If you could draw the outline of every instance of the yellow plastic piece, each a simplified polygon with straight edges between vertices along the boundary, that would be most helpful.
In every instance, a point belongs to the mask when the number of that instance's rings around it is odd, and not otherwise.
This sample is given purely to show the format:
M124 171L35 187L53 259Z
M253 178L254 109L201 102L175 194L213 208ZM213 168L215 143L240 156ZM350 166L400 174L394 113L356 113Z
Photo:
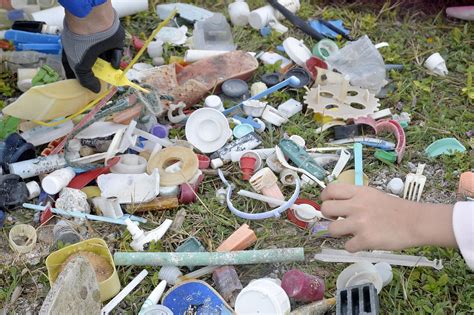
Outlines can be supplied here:
M145 93L149 93L149 91L132 82L128 80L123 71L118 69L114 69L110 63L100 58L98 58L92 69L93 72L96 77L114 86L129 86Z
M87 104L97 98L98 95L81 86L77 80L74 79L70 80L65 80L45 85L33 87L26 92L10 105L3 109L3 113L7 115L26 120L51 120L70 115L80 110ZM104 91L104 85L102 91Z
M185 64L184 58L179 56L171 56L169 60L170 65L171 64L176 63L183 64L181 65Z
M352 170L348 170L340 174L335 182L336 183L345 184L354 185L355 181L355 170L351 169ZM369 184L369 178L364 172L363 179L363 184L364 186L368 186Z
M80 251L85 251L94 253L107 259L107 260L113 268L114 272L110 278L100 283L99 286L101 298L101 302L104 302L112 298L119 293L121 286L113 259L105 241L98 238L94 238L71 245L54 252L47 257L46 261L46 265L48 272L48 276L51 287L59 275L62 264L66 261L68 257Z
M80 190L83 192L87 195L87 199L92 199L96 197L100 197L101 196L101 192L99 188L100 187L94 186L87 186Z
M319 123L324 125L334 120L332 117L328 116L324 116L320 113L315 113L313 117L314 120Z

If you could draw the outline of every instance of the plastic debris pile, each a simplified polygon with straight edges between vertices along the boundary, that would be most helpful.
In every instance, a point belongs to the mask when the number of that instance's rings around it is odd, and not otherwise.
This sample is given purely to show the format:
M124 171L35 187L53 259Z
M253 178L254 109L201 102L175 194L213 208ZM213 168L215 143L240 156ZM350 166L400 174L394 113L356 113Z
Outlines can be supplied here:
M269 1L267 6L251 10L245 1L237 0L228 6L232 25L252 27L265 35L273 31L285 33L289 22L318 41L313 48L300 39L288 37L281 43L282 51L247 52L238 50L230 25L224 15L186 4L160 4L155 8L162 21L148 43L134 36L130 45L142 53L146 52L152 63L139 63L134 60L117 72L101 59L94 67L94 74L104 82L99 95L86 90L75 80L65 80L60 58L62 18L55 5L24 6L0 13L0 24L13 27L2 34L0 59L5 70L16 72L21 96L11 100L3 110L2 123L10 129L0 144L0 225L20 207L35 210L32 225L17 224L9 231L11 249L20 254L30 253L38 242L35 227L58 219L54 229L55 249L45 261L53 294L59 294L56 287L68 282L63 274L83 264L82 257L97 264L102 264L104 276L90 287L99 293L94 308L107 315L148 276L146 269L121 290L117 266L162 266L158 276L162 280L143 305L140 314L183 314L199 305L224 314L289 314L292 301L305 305L294 314L322 313L336 305L336 299L324 300L325 284L322 278L291 269L280 279L257 279L243 286L234 265L301 261L305 259L303 248L251 249L258 237L245 223L212 253L197 239L191 236L173 252L152 252L153 245L181 228L186 214L186 204L201 203L202 183L209 177L220 180L221 184L214 197L234 215L246 220L287 219L300 228L314 234L323 234L332 219L323 216L317 203L301 192L304 187L313 186L322 190L330 182L368 185L368 177L364 173L363 154L373 154L379 161L389 164L401 163L406 149L406 129L410 127L410 113L394 114L389 108L382 109L388 69L395 68L383 61L383 45L374 45L367 35L354 40L341 21L301 20L297 15L300 5L298 0ZM368 253L353 255L330 250L315 256L320 261L356 263L342 272L337 281L337 313L349 314L355 305L371 305L371 314L377 314L379 307L377 295L392 279L391 265L442 267L441 262L430 262L426 258ZM122 226L131 236L130 251L117 248L111 252L103 239L84 239L76 229L87 221L98 221ZM285 130L285 123L300 120L303 114L314 117L314 133L324 133L328 144L313 148L298 134L287 134L270 145L263 139L269 130ZM424 165L420 165L416 174L407 174L406 179L394 178L387 186L389 194L420 202L426 178L423 174ZM425 151L429 157L467 151L458 140L447 138L434 143ZM444 76L449 72L439 53L427 58L425 65L432 74ZM165 219L158 227L146 231L141 225L163 212L179 209L174 220ZM140 1L133 9L119 1L112 1L121 17L148 9L148 1ZM235 197L234 192L241 198L257 199L267 211L249 213ZM473 198L472 173L465 173L459 192ZM165 60L164 45L184 47L184 55ZM262 65L278 65L280 70L254 77ZM10 21L21 11L32 15L32 21ZM276 91L285 91L286 100L276 103L271 99ZM215 287L197 279L211 274ZM42 309L61 309L49 299ZM254 191L239 189L239 183L247 183ZM228 171L237 168L242 172L238 178ZM289 197L284 194L288 187L294 191ZM92 281L85 274L83 281Z

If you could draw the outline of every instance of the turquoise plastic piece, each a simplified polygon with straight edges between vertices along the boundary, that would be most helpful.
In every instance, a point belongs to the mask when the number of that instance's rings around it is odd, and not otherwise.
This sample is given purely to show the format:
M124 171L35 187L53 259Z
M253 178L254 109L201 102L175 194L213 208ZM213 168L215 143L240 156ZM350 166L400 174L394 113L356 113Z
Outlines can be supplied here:
M353 149L354 151L355 172L355 185L358 186L363 186L364 173L363 172L363 147L361 143L354 143Z
M199 240L194 237L190 237L179 246L176 248L176 252L180 253L187 252L206 252L206 250ZM188 269L192 271L195 268L192 266L187 266Z
M285 155L287 157L300 168L301 168L309 172L316 177L321 180L323 180L327 172L320 166L317 163L306 151L305 149L297 145L294 141L288 139L284 139L280 141L279 146Z
M239 139L255 131L254 127L252 125L245 123L243 124L237 125L233 130L233 134L236 139Z
M425 152L427 156L433 158L442 155L452 155L457 152L461 153L466 152L466 148L455 138L445 138L434 142L430 146L426 148Z

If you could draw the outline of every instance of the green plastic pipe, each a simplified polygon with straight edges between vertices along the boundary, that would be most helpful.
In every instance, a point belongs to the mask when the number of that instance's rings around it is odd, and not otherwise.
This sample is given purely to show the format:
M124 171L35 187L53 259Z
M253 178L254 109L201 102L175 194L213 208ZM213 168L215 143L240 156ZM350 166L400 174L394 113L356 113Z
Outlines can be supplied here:
M118 252L114 254L115 265L120 266L202 266L239 265L269 263L289 262L300 261L304 261L304 248L287 248L285 249L275 249L255 250L243 251L221 252L187 252L179 253L157 252Z

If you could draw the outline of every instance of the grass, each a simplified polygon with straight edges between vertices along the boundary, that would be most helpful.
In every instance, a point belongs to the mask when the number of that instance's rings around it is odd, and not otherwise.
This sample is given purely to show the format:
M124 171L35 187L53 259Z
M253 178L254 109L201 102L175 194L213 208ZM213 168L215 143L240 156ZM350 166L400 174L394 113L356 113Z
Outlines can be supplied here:
M405 68L402 72L390 72L396 90L381 102L382 108L403 109L412 115L413 121L407 131L407 152L402 164L390 167L377 161L369 149L364 154L365 170L372 182L406 174L410 171L408 163L426 162L433 171L428 179L424 200L441 203L454 202L459 173L474 168L472 153L429 160L423 153L425 148L435 140L446 137L455 137L469 148L469 139L465 134L474 128L473 102L466 91L473 90L468 81L474 59L473 40L473 24L461 21L447 20L441 10L426 11L421 8L406 8L399 4L333 3L302 1L301 16L343 19L355 38L367 33L374 43L386 41L391 45L381 50L386 63L404 64ZM248 223L256 231L258 238L256 248L305 246L306 262L297 264L244 266L236 268L244 285L250 280L271 275L281 277L286 270L296 267L324 278L327 286L326 297L334 296L336 276L348 265L344 264L327 264L313 261L312 256L322 247L342 247L342 241L317 237L298 229L284 219L275 219L253 222L246 222L234 216L215 199L215 190L223 185L217 178L207 177L199 193L202 202L185 207L188 215L180 233L168 234L157 248L171 252L189 236L196 236L209 251L213 251L221 242L243 223ZM443 259L445 268L440 272L426 268L394 268L394 280L380 295L382 313L397 314L468 314L474 311L474 275L468 269L458 250L428 247L403 251L408 254L424 255L431 259ZM39 264L29 265L25 262L0 266L0 305L8 303L17 285L24 289L18 301L8 309L21 314L27 304L40 306L49 286L43 259ZM302 135L310 148L323 145L329 134L317 135L312 131L320 126L310 116L301 114L279 129L270 129L264 136L265 146L274 146L285 133ZM275 49L287 35L262 38L258 32L248 28L235 28L234 37L240 49L252 51ZM158 268L147 268L151 275L118 307L117 313L136 314L147 296L158 282ZM121 229L109 225L89 224L88 237L104 237L112 249L129 250L130 235ZM124 19L124 24L130 32L145 38L157 24L156 16L147 13ZM431 54L438 51L445 57L450 73L446 78L429 76L421 64ZM302 100L304 91L286 91L272 96L269 102L277 104L291 97ZM166 218L173 218L176 211L147 214L150 229ZM140 272L140 268L118 268L122 284L127 283ZM261 204L237 198L235 204L250 212L262 211ZM193 1L215 11L222 11L227 2ZM247 187L239 178L239 170L228 166L229 176L238 186ZM320 192L318 188L305 188L301 196L317 200ZM313 41L290 27L289 35L305 39L308 46L312 47ZM32 214L20 211L12 214L21 216L18 221L29 222ZM183 51L168 47L166 55L182 55ZM248 1L252 8L258 7L264 1ZM285 195L291 194L291 189L285 189ZM7 236L8 227L1 233ZM262 66L258 73L266 71ZM175 133L182 137L182 132Z

